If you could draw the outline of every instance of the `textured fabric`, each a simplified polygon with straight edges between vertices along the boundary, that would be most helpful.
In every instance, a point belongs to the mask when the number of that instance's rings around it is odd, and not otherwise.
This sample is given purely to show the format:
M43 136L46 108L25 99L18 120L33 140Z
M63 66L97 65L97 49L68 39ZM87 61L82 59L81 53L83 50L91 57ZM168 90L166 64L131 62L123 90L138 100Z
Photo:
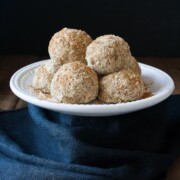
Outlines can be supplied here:
M72 179L83 180L90 179L105 179L109 180L114 179L131 180L147 180L156 179L160 180L165 177L166 171L176 157L180 152L180 113L179 109L180 105L180 96L172 96L165 101L153 107L140 111L124 115L108 117L83 117L67 115L54 112L37 107L33 105L29 104L28 108L16 111L4 112L0 112L0 180L11 180Z

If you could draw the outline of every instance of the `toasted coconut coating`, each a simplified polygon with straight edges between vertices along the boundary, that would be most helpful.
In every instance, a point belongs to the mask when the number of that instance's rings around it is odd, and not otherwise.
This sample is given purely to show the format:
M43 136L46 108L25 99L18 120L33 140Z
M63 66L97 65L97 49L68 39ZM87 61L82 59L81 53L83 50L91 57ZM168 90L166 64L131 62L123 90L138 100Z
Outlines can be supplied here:
M124 64L126 64L124 68L125 69L129 69L135 72L135 73L139 73L137 74L141 75L141 69L136 59L134 59L136 58L132 56L128 56L130 57L128 58L126 63Z
M143 96L144 92L145 89L144 84L141 78L141 76L129 69L127 70L122 70L118 72L110 74L105 76L100 80L99 87L100 91L99 92L98 98L102 101L108 103L115 103L128 102L140 99Z
M93 100L97 97L98 91L98 78L96 73L90 68L84 64L80 62L76 61L77 62L68 63L60 67L59 69L54 76L51 83L51 88L50 86L52 96L59 102L62 103L67 103L76 104L87 103Z
M129 47L128 43L124 41L124 39L118 36L112 35L105 35L97 38L88 46L86 52L86 56L87 64L99 74L102 75L104 75L116 72L124 68L126 62L128 57L131 56L130 48Z
M57 69L53 64L51 61L49 61L44 64L40 65L35 71L34 77L33 80L33 88L39 90L40 90L44 93L50 93L50 87L51 81Z
M80 30L67 28L64 28L58 32L54 34L49 43L48 49L50 57L55 64L62 65L69 62L78 61L85 63L86 63L85 58L85 54L87 46L92 42L92 40L90 36L84 31Z

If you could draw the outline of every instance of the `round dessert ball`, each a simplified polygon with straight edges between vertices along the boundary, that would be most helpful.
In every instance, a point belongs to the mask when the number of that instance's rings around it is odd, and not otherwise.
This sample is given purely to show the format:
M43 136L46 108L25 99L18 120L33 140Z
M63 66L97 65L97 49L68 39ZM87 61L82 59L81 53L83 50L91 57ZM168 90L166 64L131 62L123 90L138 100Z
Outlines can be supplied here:
M37 90L41 90L44 93L50 93L50 87L51 81L57 69L56 68L51 61L47 61L47 62L39 66L35 71L35 72L33 80L33 88Z
M90 36L84 31L80 30L67 28L64 28L58 32L54 34L49 43L48 49L50 57L54 63L58 64L59 65L63 65L63 64L75 61L79 61L85 63L86 63L85 58L85 54L87 46L92 42L92 40Z
M134 58L136 57L130 56L127 60L127 62L124 68L125 69L129 69L140 75L141 75L141 69L136 59Z
M77 62L73 62L65 64L59 68L59 69L55 74L52 80L50 89L51 91L51 95L52 95L54 99L61 103L67 103L76 104L87 103L93 100L97 97L98 91L98 78L96 73L90 68L84 64L80 62L76 61Z
M143 96L144 92L145 89L144 84L141 78L141 76L129 69L127 70L122 70L118 72L110 74L105 76L100 80L99 87L100 89L98 97L99 99L100 100L107 103L115 103L128 102L140 99Z
M129 47L128 43L124 41L124 39L118 36L112 35L103 35L105 36L101 36L94 40L87 48L86 52L86 56L87 64L99 74L101 75L105 75L107 74L116 72L124 68L126 62L128 57L131 56L130 48Z

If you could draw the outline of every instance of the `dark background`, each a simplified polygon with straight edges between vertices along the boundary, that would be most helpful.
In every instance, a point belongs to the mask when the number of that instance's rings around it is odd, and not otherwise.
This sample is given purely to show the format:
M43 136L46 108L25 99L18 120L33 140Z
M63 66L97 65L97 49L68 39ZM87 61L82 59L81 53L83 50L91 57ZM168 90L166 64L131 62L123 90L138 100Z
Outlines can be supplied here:
M84 0L61 0L53 1L41 0L37 1L7 0L0 0L0 54L34 54L47 56L48 54L47 48L50 39L53 34L64 27L75 28L84 30L94 38L104 34L114 34L122 37L129 43L133 56L146 56L175 57L180 56L180 48L179 44L180 40L180 1L176 0L141 0L137 1L133 0L94 0L88 1Z

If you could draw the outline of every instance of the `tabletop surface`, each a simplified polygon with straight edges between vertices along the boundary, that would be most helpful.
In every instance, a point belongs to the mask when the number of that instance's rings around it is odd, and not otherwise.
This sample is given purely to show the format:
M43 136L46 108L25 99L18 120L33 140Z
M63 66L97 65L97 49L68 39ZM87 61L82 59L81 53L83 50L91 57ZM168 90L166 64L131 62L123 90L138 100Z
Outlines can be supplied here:
M0 74L0 109L1 111L6 110L15 110L21 108L26 107L26 102L25 102L14 95L11 91L9 87L9 81L14 72L20 68L31 63L46 59L48 59L48 57L41 57L34 55L0 55L0 65L1 69ZM156 67L164 71L170 75L174 81L175 85L175 89L173 93L174 94L180 94L180 58L169 58L149 57L136 57L137 61L143 63ZM178 158L176 162L173 164L168 172L166 180L176 180L180 179L180 158Z

